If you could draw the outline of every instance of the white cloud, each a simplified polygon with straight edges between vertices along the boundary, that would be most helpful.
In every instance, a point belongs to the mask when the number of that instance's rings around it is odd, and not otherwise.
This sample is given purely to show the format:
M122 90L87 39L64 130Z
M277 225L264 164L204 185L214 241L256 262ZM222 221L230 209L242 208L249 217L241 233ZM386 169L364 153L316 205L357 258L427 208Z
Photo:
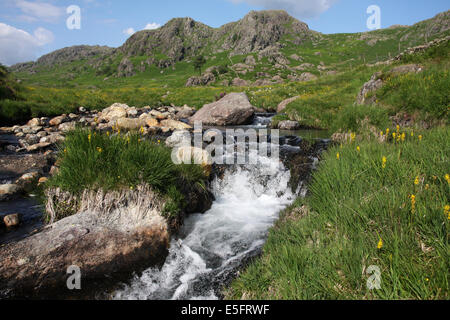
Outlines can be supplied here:
M128 28L124 30L123 29L123 33L129 36L133 35L135 32L134 28L130 28L132 27Z
M161 27L161 25L157 23L153 22L154 23L148 23L144 28L144 30L150 30L159 29L157 28Z
M266 9L281 9L285 10L289 13L299 18L309 18L317 16L322 13L329 9L337 0L229 0L235 3L246 3L250 5L258 6L262 7Z
M54 40L54 36L52 32L44 28L40 27L34 31L34 34L35 38L40 46L48 44L53 42Z
M18 17L22 20L29 22L43 21L48 22L54 22L64 15L64 10L62 7L58 7L49 3L39 2L34 2L22 0L16 0L15 5L21 10L23 14Z
M16 63L29 61L36 59L36 58L41 47L54 41L54 36L52 32L41 27L35 30L32 35L25 31L0 22L0 62L6 65L12 65Z

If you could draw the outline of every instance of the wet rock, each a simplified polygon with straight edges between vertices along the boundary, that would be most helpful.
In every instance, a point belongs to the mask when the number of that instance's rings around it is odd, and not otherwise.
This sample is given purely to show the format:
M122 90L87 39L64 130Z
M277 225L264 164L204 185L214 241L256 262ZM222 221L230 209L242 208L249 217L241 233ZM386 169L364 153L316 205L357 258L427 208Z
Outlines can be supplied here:
M25 140L28 145L31 145L39 143L40 139L38 135L34 134L28 134L25 136Z
M12 214L5 216L3 219L3 221L6 227L10 228L13 227L17 227L20 223L20 219L19 214Z
M33 190L37 183L40 176L39 172L31 172L23 175L18 179L15 182L16 186L17 185L26 192L30 192Z
M285 120L287 121L283 121L279 122L278 127L281 130L296 130L300 129L300 125L297 121Z
M2 184L4 185L0 185L0 201L4 201L12 199L20 194L22 190L21 189L17 184Z
M218 101L204 106L193 116L188 120L192 124L197 121L201 122L205 125L216 125L221 126L246 124L250 122L254 115L254 108L250 103L246 94L244 93L232 93L227 95Z

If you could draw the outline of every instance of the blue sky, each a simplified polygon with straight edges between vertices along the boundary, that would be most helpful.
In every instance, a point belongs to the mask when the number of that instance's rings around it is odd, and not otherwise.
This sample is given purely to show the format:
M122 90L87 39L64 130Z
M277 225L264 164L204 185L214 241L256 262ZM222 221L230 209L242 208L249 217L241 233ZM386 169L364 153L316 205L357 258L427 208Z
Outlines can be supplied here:
M226 23L240 19L251 10L274 9L284 9L297 18L307 23L311 29L325 33L354 32L368 31L366 25L367 15L366 10L370 5L378 5L381 9L381 24L383 28L395 24L410 25L422 20L430 18L440 12L450 10L450 1L446 0L368 0L197 0L193 1L179 0L55 0L0 0L0 62L9 65L18 62L33 60L41 55L63 47L81 44L119 46L135 31L162 25L173 17L190 17L213 27L218 27ZM69 30L66 26L66 21L69 16L65 11L71 4L81 7L81 30Z

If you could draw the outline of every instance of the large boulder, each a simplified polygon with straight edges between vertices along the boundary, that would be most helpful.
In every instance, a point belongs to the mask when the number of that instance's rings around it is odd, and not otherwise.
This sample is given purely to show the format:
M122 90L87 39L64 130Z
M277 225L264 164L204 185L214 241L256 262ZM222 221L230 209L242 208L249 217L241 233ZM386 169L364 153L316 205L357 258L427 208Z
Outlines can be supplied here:
M93 290L98 290L97 286L112 280L119 281L128 279L133 272L139 272L150 266L161 264L167 255L170 235L167 220L160 215L165 204L149 186L138 186L136 189L110 192L86 192L82 195L78 213L51 224L41 232L21 241L3 246L0 252L0 296L24 298L28 297L49 298L57 298L79 294L85 297L91 295ZM64 202L70 203L71 195L57 189L48 194L47 211L57 210L58 203L64 208ZM69 291L67 287L67 270L69 266L78 266L81 272L81 290L76 292Z
M230 125L242 125L250 122L254 115L254 108L250 103L246 94L244 93L230 93L218 101L205 105L193 116L188 120L192 125L195 122L201 122L205 125L227 126Z

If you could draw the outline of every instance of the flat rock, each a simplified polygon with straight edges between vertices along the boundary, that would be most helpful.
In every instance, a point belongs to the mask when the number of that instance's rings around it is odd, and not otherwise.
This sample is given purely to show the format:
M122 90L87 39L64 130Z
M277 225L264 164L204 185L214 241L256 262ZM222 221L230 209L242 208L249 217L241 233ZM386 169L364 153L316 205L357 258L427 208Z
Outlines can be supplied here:
M287 105L296 100L301 96L296 96L291 98L290 98L283 101L278 105L277 109L277 113L282 113L287 106Z
M74 265L78 266L82 273L82 294L86 294L86 290L99 290L98 284L113 280L117 282L129 279L133 272L139 272L149 267L161 264L167 255L170 237L166 220L160 214L164 204L156 193L145 187L137 187L134 191L129 190L124 193L101 193L93 192L84 195L85 199L79 213L60 220L50 225L42 231L21 241L4 245L0 251L0 296L12 297L57 298L65 295L78 294L67 289L67 267ZM54 208L53 201L66 201L65 194L60 192L53 192L51 203L46 206ZM125 204L120 201L121 197L127 200Z

